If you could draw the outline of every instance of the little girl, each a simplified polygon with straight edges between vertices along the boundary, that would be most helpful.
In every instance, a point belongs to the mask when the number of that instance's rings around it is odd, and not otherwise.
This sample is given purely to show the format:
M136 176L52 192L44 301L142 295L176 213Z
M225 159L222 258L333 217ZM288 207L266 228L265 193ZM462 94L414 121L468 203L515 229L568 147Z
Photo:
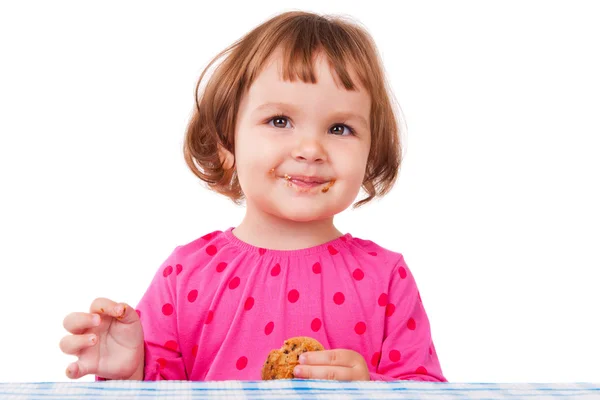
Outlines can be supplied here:
M294 372L294 378L349 380L408 380L445 381L433 343L429 323L414 279L402 255L337 230L332 218L353 203L362 187L367 195L354 206L359 206L388 192L396 179L401 159L397 120L375 43L365 30L342 19L303 12L286 12L266 21L217 56L202 74L197 87L197 108L187 130L184 153L189 168L213 190L246 205L246 215L238 227L212 232L177 248L160 267L136 309L101 297L93 302L89 313L70 313L63 322L69 334L60 342L61 351L79 358L67 368L67 377L75 379L91 373L99 379L174 380L261 380L261 370L270 351L281 347L286 339L301 336L311 337L323 344L325 351L303 353ZM227 55L199 94L200 83L212 64L222 55Z

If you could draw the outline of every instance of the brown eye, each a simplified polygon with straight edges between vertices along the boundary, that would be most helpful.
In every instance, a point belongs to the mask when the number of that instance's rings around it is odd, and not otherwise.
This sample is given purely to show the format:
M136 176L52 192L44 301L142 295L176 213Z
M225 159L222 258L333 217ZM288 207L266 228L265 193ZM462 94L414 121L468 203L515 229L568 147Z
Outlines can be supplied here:
M339 125L334 125L330 130L332 134L341 136L350 135L354 134L354 133L353 129L348 126L344 124L337 124Z
M273 122L273 126L277 128L284 128L287 126L288 122L288 118L283 116L277 116L270 119L269 122Z

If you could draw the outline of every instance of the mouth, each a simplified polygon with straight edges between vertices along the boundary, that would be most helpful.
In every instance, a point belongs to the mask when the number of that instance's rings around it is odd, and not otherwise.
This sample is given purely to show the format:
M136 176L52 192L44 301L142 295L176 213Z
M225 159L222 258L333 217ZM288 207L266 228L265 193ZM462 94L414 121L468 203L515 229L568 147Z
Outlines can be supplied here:
M336 179L317 176L309 176L295 175L291 176L285 173L284 176L280 178L285 180L287 186L295 189L299 193L307 193L305 194L313 193L319 189L320 189L320 192L325 193L333 186L336 181Z
M314 176L292 176L285 174L284 179L290 183L295 185L301 188L311 188L323 185L330 182L330 180L325 178Z

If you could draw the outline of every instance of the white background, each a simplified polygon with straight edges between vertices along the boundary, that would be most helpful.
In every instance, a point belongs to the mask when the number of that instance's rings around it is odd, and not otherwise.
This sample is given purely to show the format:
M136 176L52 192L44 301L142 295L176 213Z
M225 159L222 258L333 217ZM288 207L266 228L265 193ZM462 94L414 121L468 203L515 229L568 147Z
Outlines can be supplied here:
M389 196L358 211L345 211L337 220L340 229L402 253L417 280L432 326L434 338L446 378L455 382L527 382L600 381L600 289L599 174L600 118L600 14L593 2L573 1L334 2L282 0L266 2L93 2L13 2L0 4L0 259L2 263L0 278L0 381L64 381L66 365L74 358L61 354L58 344L65 332L61 320L71 311L86 311L94 297L102 296L136 305L158 267L174 248L213 230L236 226L245 210L204 189L184 164L181 147L185 128L193 107L193 92L201 70L216 53L272 15L290 9L347 14L365 25L378 44L392 86L404 113L408 129L403 138L405 158L397 186Z

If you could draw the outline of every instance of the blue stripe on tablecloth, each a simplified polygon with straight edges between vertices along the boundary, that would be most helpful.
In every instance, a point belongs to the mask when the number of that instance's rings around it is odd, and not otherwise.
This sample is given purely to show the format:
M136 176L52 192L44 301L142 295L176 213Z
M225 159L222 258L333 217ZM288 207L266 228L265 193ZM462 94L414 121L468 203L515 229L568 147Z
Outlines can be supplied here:
M161 382L121 381L91 382L87 383L76 382L0 383L0 389L4 386L21 386L25 387L35 385L37 389L53 388L63 386L73 389L109 390L174 391L190 391L231 390L237 388L241 390L287 389L302 390L348 390L359 391L363 385L370 390L399 391L413 390L440 391L479 391L483 390L500 391L508 390L569 391L600 391L600 384L580 383L558 384L536 384L508 383L504 384L484 383L438 383L432 382L416 384L408 381L379 383L369 382L336 382L313 380L297 380L292 383L283 383L271 384L258 381L225 381L205 382L167 381L171 383L181 384L185 383L190 385L184 388L174 388L156 387ZM119 385L115 387L108 386L107 382ZM237 383L242 383L239 387L232 387ZM431 389L426 386L439 386ZM122 382L126 386L121 386Z
M348 399L365 398L408 398L417 399L441 397L455 399L494 399L519 397L524 398L555 398L600 399L600 384L586 383L573 383L551 384L527 383L500 384L490 383L437 383L408 381L386 382L348 382L295 380L293 381L230 381L208 382L171 381L155 382L123 381L89 382L89 383L75 382L0 383L0 398L22 399L99 398L145 398L163 396L180 399L217 398L229 397L246 399L265 398L281 398L290 399L339 397Z

